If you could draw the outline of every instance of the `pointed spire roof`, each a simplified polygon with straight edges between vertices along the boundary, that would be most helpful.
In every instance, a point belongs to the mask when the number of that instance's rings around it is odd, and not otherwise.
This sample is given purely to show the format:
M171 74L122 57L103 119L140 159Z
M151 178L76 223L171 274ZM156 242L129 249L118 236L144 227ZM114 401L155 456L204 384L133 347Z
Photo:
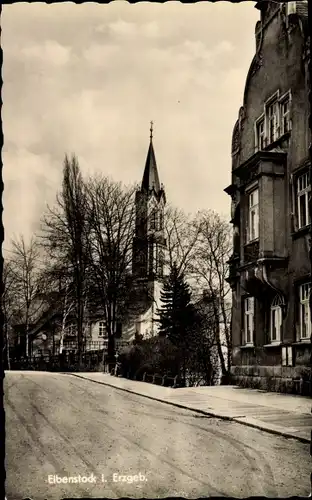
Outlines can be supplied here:
M161 189L158 173L156 161L155 154L153 146L153 122L151 122L150 135L150 142L145 165L141 189L148 191L154 190L158 194Z

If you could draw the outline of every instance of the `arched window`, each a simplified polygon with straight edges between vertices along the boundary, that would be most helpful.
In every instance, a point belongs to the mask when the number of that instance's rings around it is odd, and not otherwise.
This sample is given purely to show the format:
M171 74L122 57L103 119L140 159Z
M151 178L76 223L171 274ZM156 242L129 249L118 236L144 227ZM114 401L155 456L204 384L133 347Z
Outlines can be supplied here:
M159 218L159 229L160 231L163 230L164 216L162 211L160 209Z
M157 212L155 208L153 208L150 215L150 228L151 230L155 230L157 228L156 223L157 225Z
M282 298L278 295L276 295L273 300L271 304L270 311L270 342L281 342L282 317L282 308L283 302Z

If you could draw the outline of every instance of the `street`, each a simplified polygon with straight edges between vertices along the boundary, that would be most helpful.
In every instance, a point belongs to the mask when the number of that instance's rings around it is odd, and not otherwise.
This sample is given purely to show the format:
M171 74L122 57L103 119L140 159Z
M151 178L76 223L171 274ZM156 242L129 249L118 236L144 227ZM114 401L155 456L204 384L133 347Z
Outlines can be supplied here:
M140 397L66 374L42 372L6 372L4 384L4 401L6 417L6 492L8 500L21 500L29 495L33 500L58 499L65 497L125 497L146 498L176 496L193 498L213 496L247 497L252 495L272 497L303 496L309 495L311 465L309 445L270 434L235 423L207 417Z

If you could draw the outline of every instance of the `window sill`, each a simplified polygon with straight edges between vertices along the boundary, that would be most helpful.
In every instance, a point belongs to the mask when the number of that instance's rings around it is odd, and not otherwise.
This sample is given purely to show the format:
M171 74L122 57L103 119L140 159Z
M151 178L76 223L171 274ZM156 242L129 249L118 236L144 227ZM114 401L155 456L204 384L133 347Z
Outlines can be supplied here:
M278 347L282 345L282 342L280 341L276 342L272 342L268 344L263 345L263 347L268 348Z
M303 227L291 233L291 235L292 239L296 239L307 234L311 231L311 224L308 225Z
M259 237L256 238L252 240L247 241L244 245L244 247L246 247L255 243L259 242Z
M280 146L281 143L286 140L290 138L291 134L291 130L288 131L283 133L282 133L273 141L267 143L264 148L263 151L269 151L277 146Z
M255 347L253 343L250 343L240 346L241 350L242 349L254 348Z
M311 340L308 338L306 339L302 339L298 341L292 343L292 345L298 345L296 346L303 345L311 344Z

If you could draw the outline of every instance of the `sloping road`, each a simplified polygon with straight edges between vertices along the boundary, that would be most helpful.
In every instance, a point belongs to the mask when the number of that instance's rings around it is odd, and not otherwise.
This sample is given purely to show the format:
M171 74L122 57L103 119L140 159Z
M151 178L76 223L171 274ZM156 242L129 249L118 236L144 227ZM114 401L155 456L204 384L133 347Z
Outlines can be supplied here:
M270 497L305 496L309 494L309 480L311 465L308 445L269 434L231 422L200 416L190 411L185 411L66 374L35 372L7 372L5 379L6 444L7 500L20 500L28 496L36 500L76 497L147 498L173 496L196 498L206 496L225 496L246 497L252 495L261 495ZM70 477L81 482L51 484L65 477ZM93 483L82 483L88 477Z

